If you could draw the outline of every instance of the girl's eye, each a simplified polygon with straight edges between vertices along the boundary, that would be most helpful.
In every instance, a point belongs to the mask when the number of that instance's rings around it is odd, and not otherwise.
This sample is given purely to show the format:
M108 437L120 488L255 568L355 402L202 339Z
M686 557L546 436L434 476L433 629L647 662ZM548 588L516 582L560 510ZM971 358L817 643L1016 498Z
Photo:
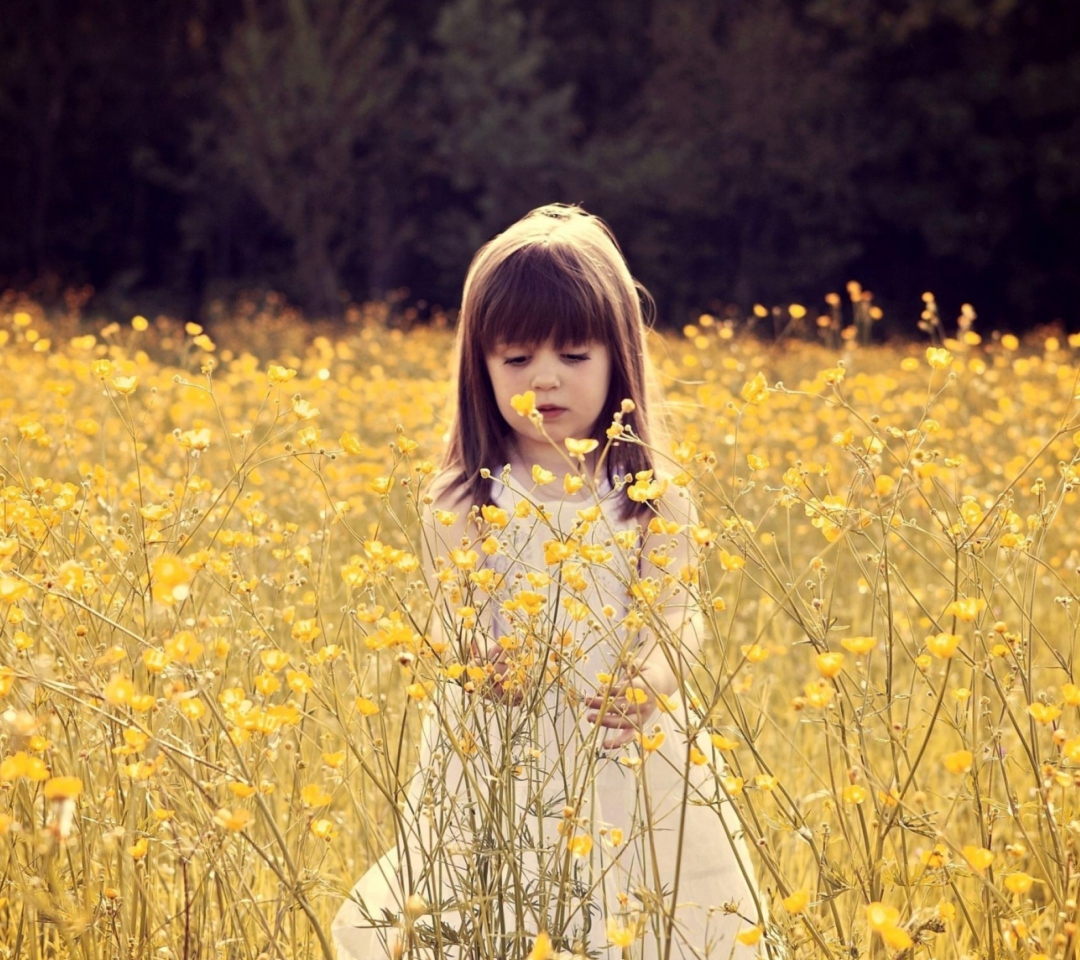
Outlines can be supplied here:
M527 362L528 358L527 356L512 356L504 358L504 364L512 366L519 366L523 365Z
M564 359L570 362L574 362L575 363L585 361L589 359L589 355L586 353L568 353L563 355Z

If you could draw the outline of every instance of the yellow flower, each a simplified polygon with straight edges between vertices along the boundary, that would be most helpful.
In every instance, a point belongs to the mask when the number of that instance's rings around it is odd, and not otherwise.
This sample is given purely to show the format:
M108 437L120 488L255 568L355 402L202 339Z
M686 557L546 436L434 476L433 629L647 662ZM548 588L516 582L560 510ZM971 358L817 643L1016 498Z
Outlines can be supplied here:
M21 580L10 577L4 576L0 578L0 603L10 604L14 603L25 595L29 589L29 584Z
M527 960L549 960L553 955L553 949L550 937L546 932L541 932L537 936L534 942L533 946L528 955Z
M276 648L264 650L260 652L260 658L267 669L276 672L281 670L288 664L290 659L289 654L282 650Z
M332 821L325 818L319 818L313 820L310 827L311 833L318 838L327 841L334 839L336 832Z
M421 682L415 682L407 685L405 689L408 696L413 699L418 701L422 701L429 697L434 689L434 685L432 681L425 681Z
M202 718L205 714L207 710L205 702L197 697L185 697L179 701L178 707L182 715L187 719L191 721L196 721Z
M994 859L993 852L985 848L968 845L963 848L962 852L965 859L974 870L981 872L986 870L992 863Z
M83 783L80 778L72 776L51 777L45 784L43 789L44 797L49 800L55 801L78 798L83 790Z
M802 888L795 891L790 895L782 899L781 902L786 911L792 914L800 914L804 912L809 904L810 897L809 890Z
M207 428L202 428L184 431L177 437L177 442L186 449L200 451L206 450L209 446L212 438L211 431Z
M743 792L744 784L744 780L741 776L730 775L721 778L721 784L725 792L730 796L738 796Z
M625 949L633 945L638 936L636 924L624 925L616 916L607 916L606 921L606 933L609 944L615 947Z
M753 379L745 383L740 392L742 399L748 403L755 404L759 404L767 398L769 391L766 379L762 373L758 372Z
M172 658L164 651L156 648L151 648L144 651L142 658L144 666L148 673L155 674L163 672L168 666L172 662Z
M842 794L844 802L853 805L857 805L863 803L867 796L867 790L863 785L853 784L845 787Z
M982 598L962 598L949 603L945 609L944 616L954 616L961 621L970 622L974 621L978 615L986 606L986 600Z
M531 469L531 475L534 483L538 485L544 485L552 482L556 479L554 473L543 468L538 465L534 464Z
M117 376L113 378L112 383L117 392L125 396L129 395L134 392L138 384L138 377L134 376Z
M183 601L190 594L190 584L194 577L195 572L186 561L172 554L164 554L155 558L151 565L151 584L154 598L166 604Z
M815 658L816 667L823 677L831 679L837 676L843 668L844 662L844 658L843 654L836 652L826 652L818 654Z
M591 852L593 845L593 841L591 836L587 834L577 834L570 841L569 846L571 853L576 857L581 858L585 857Z
M290 690L299 694L305 694L310 692L314 687L314 680L310 675L303 671L291 670L286 671L286 682Z
M736 936L736 940L741 944L748 946L755 946L760 940L764 931L764 926L759 924L741 931Z
M358 436L346 430L339 439L339 444L345 452L351 455L357 455L361 453L364 448Z
M506 510L493 505L485 505L481 507L481 514L485 522L499 529L506 527L509 522L509 517Z
M871 930L877 932L886 927L898 924L900 916L898 909L880 902L874 902L866 906L867 922Z
M955 654L961 641L960 636L943 632L926 638L926 646L930 653L939 658L946 659L952 658Z
M107 683L104 692L104 697L107 702L116 706L129 704L134 693L134 684L130 679L121 674L113 674Z
M895 950L906 950L913 946L913 941L909 934L901 927L893 925L883 927L883 928L877 931L882 938L886 945Z
M287 382L291 380L297 375L297 371L294 369L274 364L270 364L267 370L267 379L271 385L279 384Z
M1047 724L1051 723L1060 717L1062 713L1062 709L1055 705L1038 702L1029 705L1027 709L1030 715L1040 724Z
M721 751L730 751L734 750L739 746L739 742L720 733L714 733L709 737L714 748Z
M298 620L293 624L290 634L292 638L300 642L307 643L311 643L320 636L322 632L315 618L303 618Z
M651 471L643 471L638 477L634 483L626 488L627 497L636 502L647 502L658 499L663 496L667 488L667 480L655 481L651 479ZM642 474L649 474L643 477Z
M332 798L320 785L312 783L305 786L301 791L301 800L304 806L309 807L320 806L324 806L330 803Z
M1020 895L1027 893L1031 888L1035 881L1033 877L1023 872L1018 872L1007 876L1004 880L1004 885L1010 892Z
M926 351L926 360L933 369L943 369L949 366L953 360L952 354L947 350L943 348L928 347Z
M135 844L127 848L129 855L135 860L140 860L146 856L149 846L149 839L144 837L139 839Z
M719 556L720 566L726 571L733 571L745 568L745 559L736 555L729 554L727 551L722 549Z
M877 638L872 636L860 636L841 639L840 643L843 648L856 655L862 655L871 651L877 645Z
M252 812L242 809L234 812L227 808L220 808L215 812L214 821L219 827L232 832L241 832L246 828L253 818Z
M378 705L370 699L363 697L359 697L356 701L356 707L362 716L371 716L379 713L380 709Z
M24 778L36 782L46 780L49 776L49 770L42 759L28 755L25 751L20 751L0 762L0 781L13 781L20 778Z
M474 569L479 559L479 555L476 550L458 548L450 551L450 559L453 564L460 569L469 570Z
M565 446L572 456L578 457L579 459L594 451L598 446L598 441L592 438L582 440L567 437L564 441Z
M254 685L258 693L264 696L269 696L279 690L281 685L280 681L274 674L266 673L258 674L254 679Z
M805 685L804 690L805 698L810 705L819 708L824 708L834 699L835 692L832 686L828 684L823 680L819 680Z
M320 410L312 405L304 398L297 396L292 400L292 411L299 421L304 421L316 418L320 415Z
M957 774L961 774L966 772L971 769L974 759L972 752L967 750L961 750L945 755L942 759L943 764L950 773Z
M665 733L662 731L656 731L652 736L642 733L639 737L642 749L646 752L652 752L659 748L665 739Z
M512 396L511 401L512 408L522 417L528 417L536 410L535 399L535 391L529 390L522 394Z

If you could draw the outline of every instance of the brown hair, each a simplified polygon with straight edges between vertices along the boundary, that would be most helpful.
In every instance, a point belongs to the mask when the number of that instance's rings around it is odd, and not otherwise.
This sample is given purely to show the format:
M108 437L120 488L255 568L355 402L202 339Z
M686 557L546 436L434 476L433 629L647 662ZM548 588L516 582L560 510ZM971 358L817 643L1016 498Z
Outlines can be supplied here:
M555 204L536 209L482 247L474 257L465 281L457 338L457 402L444 465L449 486L474 505L491 502L493 480L480 476L485 467L495 476L508 459L507 441L512 431L499 412L486 365L486 355L503 342L529 346L553 340L556 350L594 340L607 345L611 360L611 378L604 410L592 430L601 447L607 442L606 431L625 399L633 400L634 410L622 417L642 443L614 443L605 461L609 481L653 467L644 335L646 312L651 321L653 304L646 290L632 278L615 238L605 223L578 207ZM622 519L647 513L648 507L630 500L623 492L619 511Z

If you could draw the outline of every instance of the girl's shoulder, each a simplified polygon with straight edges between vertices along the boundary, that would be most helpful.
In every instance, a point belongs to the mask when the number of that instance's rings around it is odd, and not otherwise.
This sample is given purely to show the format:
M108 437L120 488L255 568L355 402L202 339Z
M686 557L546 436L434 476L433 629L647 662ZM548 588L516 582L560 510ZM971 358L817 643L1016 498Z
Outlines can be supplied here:
M467 495L464 490L464 486L460 481L460 471L452 468L443 468L433 477L427 492L431 500L431 509L449 510L454 509L459 509L467 499Z
M444 469L435 476L427 490L426 503L421 517L427 554L431 557L442 555L462 545L462 541L470 536L470 516L472 512L472 505L459 480L461 476L454 471Z
M676 484L673 477L660 473L658 477L658 482L661 492L653 503L653 508L657 514L665 519L685 524L696 524L699 516L695 500L686 487Z

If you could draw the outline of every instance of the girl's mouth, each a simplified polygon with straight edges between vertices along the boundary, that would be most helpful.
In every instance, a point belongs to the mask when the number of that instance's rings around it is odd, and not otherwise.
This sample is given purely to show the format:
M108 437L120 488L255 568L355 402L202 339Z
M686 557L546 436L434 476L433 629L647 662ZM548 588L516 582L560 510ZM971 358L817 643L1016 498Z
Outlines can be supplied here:
M536 408L543 416L545 420L555 419L565 412L566 408L553 405L540 405Z

